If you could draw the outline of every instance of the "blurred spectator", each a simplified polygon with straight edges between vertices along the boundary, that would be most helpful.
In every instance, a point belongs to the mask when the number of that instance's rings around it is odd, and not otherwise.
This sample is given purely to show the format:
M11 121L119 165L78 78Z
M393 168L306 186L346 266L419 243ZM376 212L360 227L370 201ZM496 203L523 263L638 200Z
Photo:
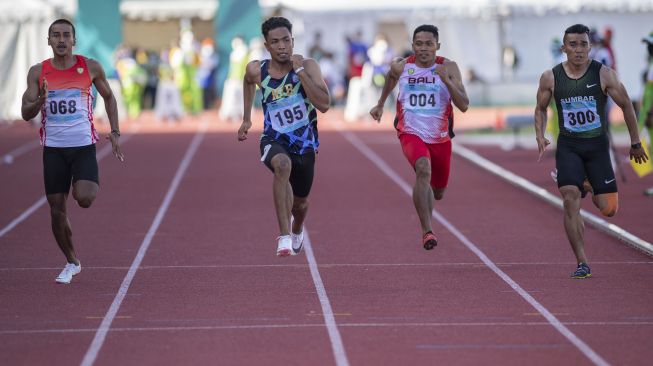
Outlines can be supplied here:
M653 32L649 33L650 34L641 40L646 44L648 56L647 59L647 63L645 75L645 83L642 98L639 116L639 121L645 125L648 130L648 137L649 135L648 146L649 150L648 152L649 158L653 157ZM644 191L644 194L648 196L653 196L653 186Z
M158 72L159 81L157 89L155 108L155 113L158 120L166 120L169 122L177 121L183 117L183 109L180 92L174 80L174 72L169 63L171 50L163 50L161 54Z
M241 122L243 115L243 80L248 60L248 46L241 37L237 36L232 39L232 50L230 54L229 70L223 91L222 103L219 113L220 120L235 122Z
M321 43L322 36L320 32L319 31L314 34L314 39L313 43L309 49L309 57L314 59L319 62L325 55L327 53L322 46Z
M138 118L141 112L142 106L142 96L147 77L145 71L136 61L134 57L134 51L127 48L119 48L116 53L117 58L116 65L116 69L118 73L121 84L122 94L129 118L134 119Z
M367 45L363 42L362 37L362 31L358 30L353 37L348 37L346 38L348 46L348 69L347 78L350 80L355 77L359 77L362 75L362 71L365 61L367 61Z
M143 51L137 59L137 61L145 71L146 77L146 82L144 88L142 105L144 109L153 109L155 105L156 94L158 82L158 68L159 60L156 52L148 51Z
M201 90L197 82L196 75L199 62L198 47L195 42L193 32L187 29L182 31L179 47L171 49L170 62L175 74L175 79L181 95L182 104L186 113L196 114L200 112L202 108L202 101Z
M217 95L216 90L216 77L219 58L215 50L213 39L208 38L203 40L200 50L200 59L197 74L197 80L202 91L203 110L207 110L213 107Z
M336 105L342 102L345 93L344 88L344 82L343 74L334 59L333 53L325 52L319 63L325 82L329 90L331 97L332 104Z

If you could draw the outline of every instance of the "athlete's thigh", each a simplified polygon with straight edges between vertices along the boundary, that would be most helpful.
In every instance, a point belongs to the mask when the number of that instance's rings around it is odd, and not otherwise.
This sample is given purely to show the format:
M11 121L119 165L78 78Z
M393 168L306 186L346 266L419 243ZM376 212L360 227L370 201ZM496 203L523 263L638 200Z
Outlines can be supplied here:
M593 189L594 195L600 195L606 193L612 193L617 192L617 184L609 153L609 147L606 143L605 145L596 146L586 155L585 166L587 177Z
M579 147L559 139L557 145L556 150L557 188L570 185L578 187L582 192L582 185L586 175L584 165L583 159L579 151Z
M452 146L451 139L449 141L442 143L428 145L430 154L431 164L431 187L435 189L443 189L447 187L450 173Z
M425 157L430 159L430 155L428 147L426 143L421 140L418 136L410 134L401 134L399 138L402 149L404 155L414 169L417 161L420 157Z
M99 170L97 161L95 144L91 145L75 148L71 163L71 167L73 184L80 180L93 182L97 185L99 185Z
M312 187L314 176L315 154L314 152L308 152L301 155L291 154L292 169L289 181L293 190L293 195L297 197L304 198L309 195Z
M289 155L282 145L275 141L261 141L260 146L261 160L270 171L274 172L274 169L272 165L272 159L277 155L281 153L289 156Z
M65 148L57 148L44 146L43 151L43 176L46 195L49 195L62 193L66 194L69 192L71 183L72 175L71 165L66 157L66 153Z

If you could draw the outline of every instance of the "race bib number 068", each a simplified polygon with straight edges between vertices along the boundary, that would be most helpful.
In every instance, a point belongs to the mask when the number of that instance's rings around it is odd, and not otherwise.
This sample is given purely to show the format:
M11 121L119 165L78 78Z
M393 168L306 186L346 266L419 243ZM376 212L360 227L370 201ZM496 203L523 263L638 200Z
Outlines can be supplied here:
M62 90L49 90L46 105L46 110L48 118L48 121L60 123L71 122L76 119L78 111L81 105L81 90L77 89L66 89Z

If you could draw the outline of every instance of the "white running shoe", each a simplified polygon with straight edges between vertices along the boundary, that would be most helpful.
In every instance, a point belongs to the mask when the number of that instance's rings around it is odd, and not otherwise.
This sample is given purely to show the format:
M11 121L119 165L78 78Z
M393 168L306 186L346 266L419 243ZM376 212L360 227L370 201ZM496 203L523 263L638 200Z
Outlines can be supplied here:
M282 257L284 257L292 255L293 249L291 236L290 235L286 235L284 236L280 236L277 238L278 242L277 253L276 251L277 256Z
M558 173L557 169L554 169L554 170L550 172L550 175L553 180L553 181L557 183L557 173Z
M68 284L71 282L73 276L81 272L81 263L77 265L73 263L67 263L63 270L61 272L55 280L57 283Z
M303 248L304 233L303 228L302 229L301 233L297 234L295 234L291 232L292 246L292 254L290 255L296 255L300 254Z

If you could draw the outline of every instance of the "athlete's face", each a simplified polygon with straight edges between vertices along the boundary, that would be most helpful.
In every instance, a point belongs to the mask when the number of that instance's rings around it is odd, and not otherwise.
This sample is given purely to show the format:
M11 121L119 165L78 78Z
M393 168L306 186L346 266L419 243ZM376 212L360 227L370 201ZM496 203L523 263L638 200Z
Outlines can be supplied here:
M72 53L72 49L75 44L75 39L73 33L72 27L68 24L62 23L64 24L56 24L52 26L48 38L48 43L52 48L55 55L59 56L63 56L67 54Z
M589 36L585 33L579 34L574 34L570 33L565 35L562 50L567 56L567 61L575 65L582 65L587 62L589 57L589 53L591 48L589 40Z
M432 32L419 32L414 35L412 47L415 54L417 63L423 65L432 65L435 61L436 55L436 51L439 49L440 45Z
M287 28L283 27L279 27L269 31L266 39L265 46L271 56L271 58L278 62L283 63L290 62L293 50L294 41L291 34Z

